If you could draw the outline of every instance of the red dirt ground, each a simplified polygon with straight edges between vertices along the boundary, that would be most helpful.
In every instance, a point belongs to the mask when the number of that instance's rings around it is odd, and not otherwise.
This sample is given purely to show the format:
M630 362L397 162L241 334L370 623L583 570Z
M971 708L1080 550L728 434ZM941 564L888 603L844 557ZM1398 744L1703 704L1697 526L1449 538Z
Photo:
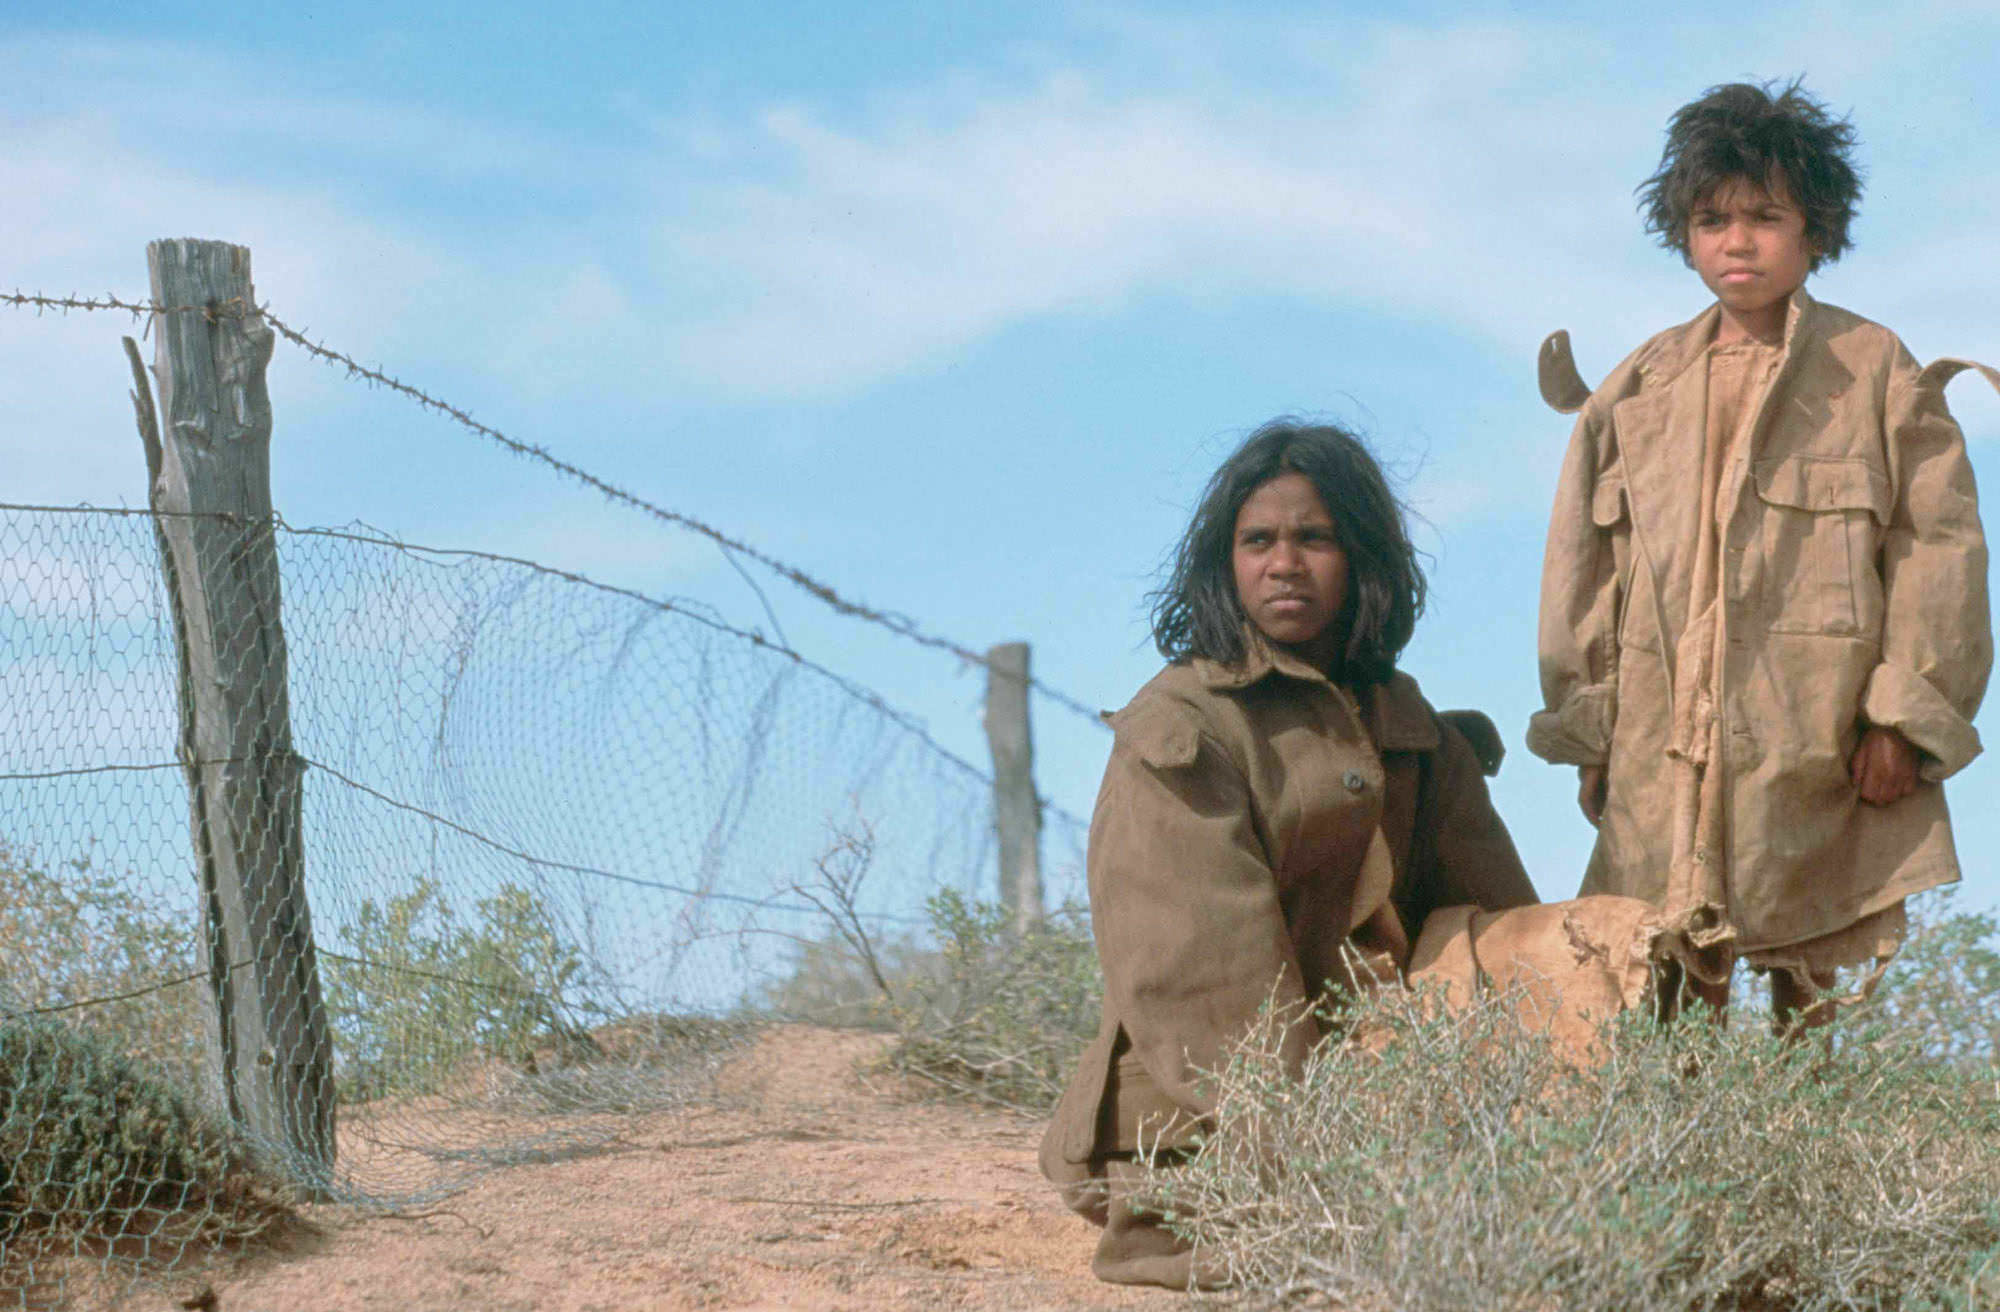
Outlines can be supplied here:
M1039 1124L1011 1114L913 1099L862 1072L886 1041L879 1035L780 1026L726 1070L717 1106L631 1119L616 1145L586 1158L499 1170L421 1216L361 1217L323 1210L288 1247L104 1301L73 1283L68 1306L155 1310L205 1304L218 1312L444 1312L620 1312L745 1309L877 1310L1162 1308L1188 1305L1184 1294L1102 1286L1087 1273L1096 1231L1060 1205L1034 1166Z

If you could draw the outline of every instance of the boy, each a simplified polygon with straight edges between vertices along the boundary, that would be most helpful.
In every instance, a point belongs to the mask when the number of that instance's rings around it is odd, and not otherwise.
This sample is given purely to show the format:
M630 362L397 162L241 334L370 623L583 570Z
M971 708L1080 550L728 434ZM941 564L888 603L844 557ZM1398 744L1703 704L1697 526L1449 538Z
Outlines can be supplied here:
M1558 410L1581 412L1562 468L1546 548L1540 612L1540 669L1546 708L1532 716L1527 743L1546 760L1579 766L1581 809L1599 833L1582 891L1632 894L1662 907L1681 944L1662 981L1663 1013L1691 994L1720 1007L1735 959L1771 973L1775 1021L1782 1030L1830 1019L1835 967L1888 960L1902 941L1904 897L1960 877L1941 784L1981 750L1972 721L1992 664L1986 553L1964 441L1943 400L1943 385L1968 364L1946 360L1921 370L1892 332L1806 294L1807 275L1844 252L1861 187L1851 159L1854 131L1794 84L1719 86L1673 115L1659 170L1639 189L1648 229L1694 269L1717 302L1692 321L1651 338L1586 395L1561 332L1543 345L1542 393Z

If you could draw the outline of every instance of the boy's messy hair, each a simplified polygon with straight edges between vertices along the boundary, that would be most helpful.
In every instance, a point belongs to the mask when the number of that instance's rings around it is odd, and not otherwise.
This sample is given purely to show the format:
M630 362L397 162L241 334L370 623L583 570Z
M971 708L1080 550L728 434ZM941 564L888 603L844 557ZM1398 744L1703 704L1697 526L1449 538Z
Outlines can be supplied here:
M1862 190L1861 178L1850 157L1857 135L1848 120L1835 117L1795 79L1785 85L1733 83L1715 87L1673 114L1658 170L1637 189L1647 231L1656 235L1662 245L1689 259L1687 232L1691 212L1723 184L1741 178L1770 189L1774 178L1782 178L1792 200L1804 213L1812 268L1837 259L1851 244L1848 233Z

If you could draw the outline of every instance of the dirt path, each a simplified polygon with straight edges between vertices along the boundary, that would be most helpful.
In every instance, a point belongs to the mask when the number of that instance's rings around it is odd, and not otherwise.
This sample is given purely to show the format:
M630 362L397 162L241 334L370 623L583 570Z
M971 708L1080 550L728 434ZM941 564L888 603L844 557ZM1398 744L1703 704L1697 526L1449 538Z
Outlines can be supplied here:
M308 1309L396 1312L634 1312L641 1309L1025 1309L1186 1307L1184 1295L1101 1286L1087 1272L1095 1231L1061 1207L1034 1167L1039 1126L1016 1116L898 1098L856 1076L857 1065L882 1049L880 1036L781 1027L728 1071L726 1107L632 1120L620 1146L590 1158L499 1171L422 1218L339 1219L292 1250L122 1300L121 1308L170 1309L208 1285L218 1312Z

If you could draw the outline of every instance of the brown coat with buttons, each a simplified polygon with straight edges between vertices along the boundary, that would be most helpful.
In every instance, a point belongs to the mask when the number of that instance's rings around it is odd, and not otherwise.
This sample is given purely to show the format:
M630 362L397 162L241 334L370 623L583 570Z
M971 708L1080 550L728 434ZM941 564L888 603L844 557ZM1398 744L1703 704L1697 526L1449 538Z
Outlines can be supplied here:
M1798 291L1789 306L1781 363L1748 429L1749 455L1719 489L1721 662L1715 675L1726 801L1726 908L1739 952L1778 948L1839 930L1911 894L1960 877L1941 783L1981 751L1973 721L1992 663L1985 546L1965 443L1943 400L1945 383L1968 364L1946 360L1921 369L1892 332ZM1544 346L1543 394L1560 409L1581 409L1560 475L1546 549L1540 608L1540 670L1546 708L1531 719L1529 748L1554 763L1607 765L1609 789L1583 891L1621 893L1662 904L1673 860L1674 771L1667 753L1676 644L1699 601L1690 596L1706 415L1706 353L1719 313L1712 309L1646 342L1585 399L1561 333ZM1860 802L1847 763L1865 725L1893 727L1922 752L1921 784L1913 795L1883 807Z
M1105 983L1102 1027L1063 1094L1042 1145L1042 1168L1080 1211L1100 1213L1104 1154L1187 1143L1213 1107L1199 1072L1216 1067L1229 1041L1244 1034L1267 1002L1295 1015L1344 973L1342 945L1361 951L1369 971L1391 978L1407 963L1409 945L1431 909L1458 903L1498 909L1537 901L1508 834L1490 803L1479 760L1463 735L1432 708L1404 673L1358 698L1303 662L1251 635L1247 658L1230 666L1199 659L1168 667L1111 719L1116 736L1091 826L1087 864L1093 922ZM1289 1058L1297 1068L1321 1031L1309 1016L1288 1031Z

